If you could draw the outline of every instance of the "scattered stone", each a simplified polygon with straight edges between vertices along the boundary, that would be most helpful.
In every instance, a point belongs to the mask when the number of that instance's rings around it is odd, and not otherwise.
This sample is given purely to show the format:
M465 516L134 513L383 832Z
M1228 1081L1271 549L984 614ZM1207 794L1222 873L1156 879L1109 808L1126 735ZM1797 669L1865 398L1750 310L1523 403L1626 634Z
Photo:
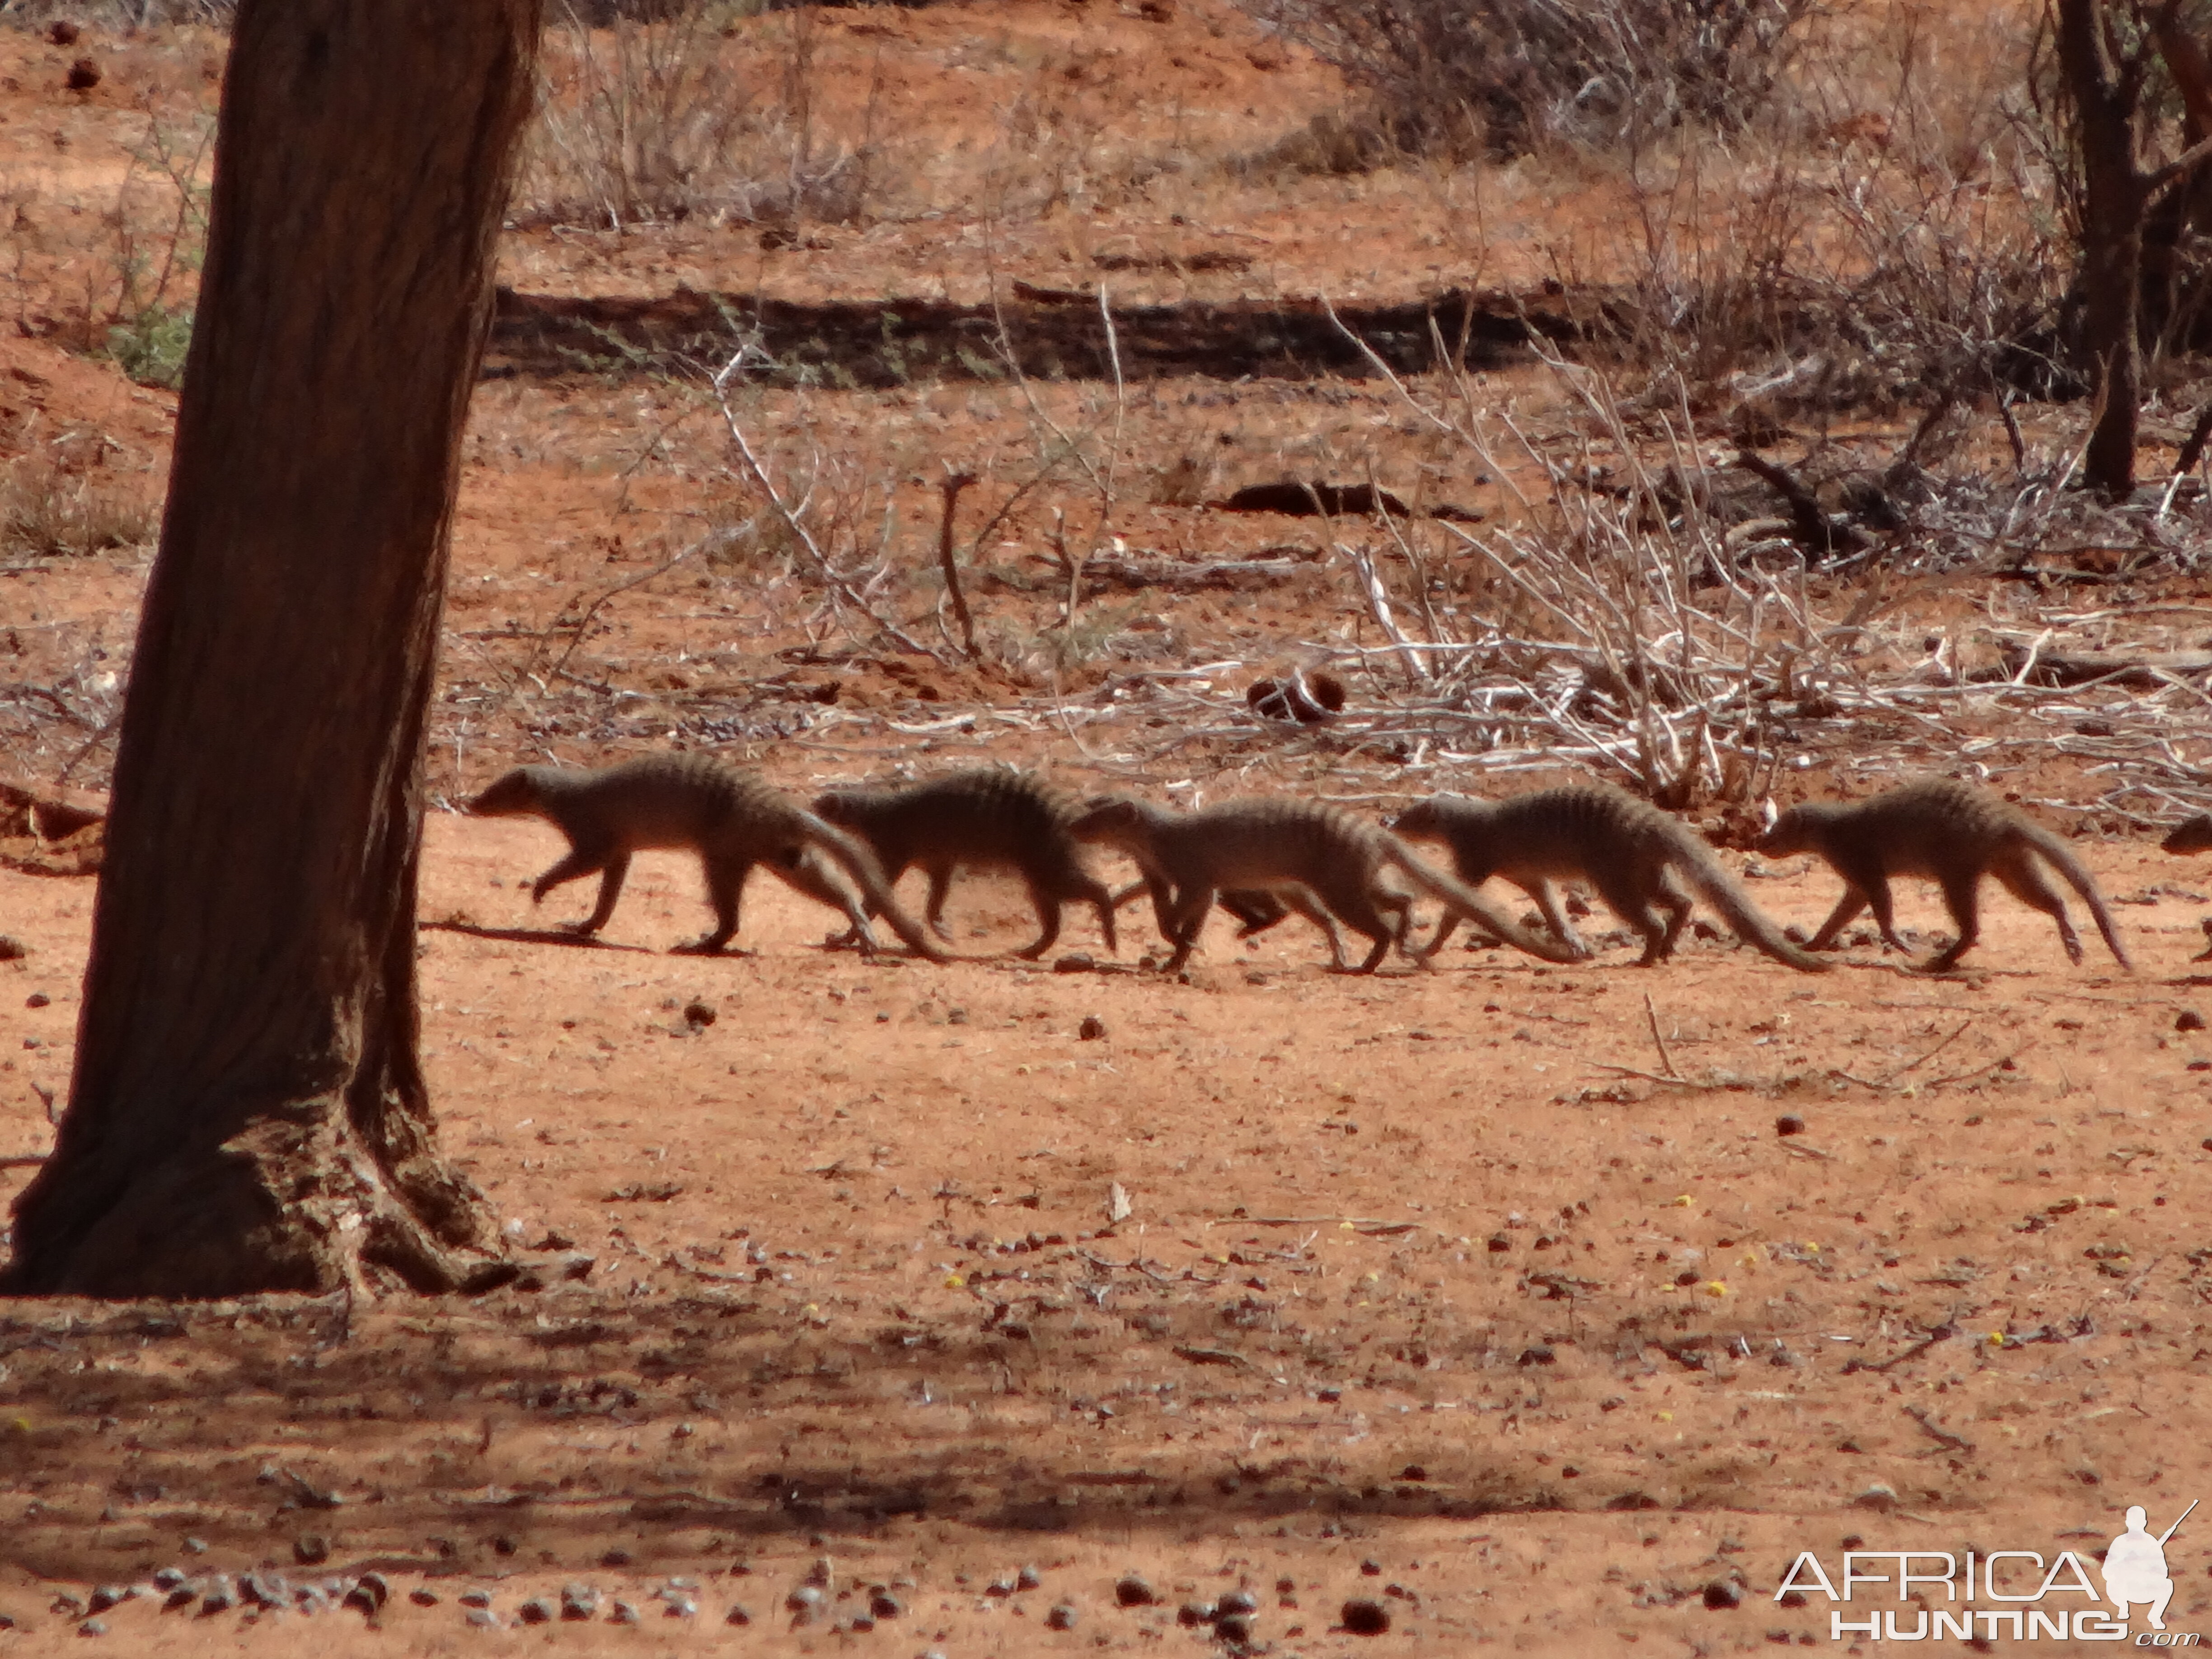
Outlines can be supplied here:
M1391 1615L1388 1608L1380 1601L1366 1598L1353 1598L1344 1602L1340 1617L1341 1626L1351 1634L1374 1636L1386 1633L1391 1626Z
M2180 1032L2206 1030L2207 1023L2203 1015L2194 1010L2185 1010L2177 1015L2173 1028Z
M1032 1565L1025 1565L1018 1570L1016 1579L1017 1586L1020 1590L1034 1590L1042 1585L1042 1576L1038 1568Z
M307 1585L296 1588L295 1594L295 1606L302 1615L311 1617L331 1611L333 1604L331 1595L320 1585Z
M526 1601L518 1608L517 1618L526 1626L552 1622L558 1615L558 1607L552 1597L539 1595Z
M25 1005L27 1008L34 1010L43 1008L51 1005L52 999L49 994L42 991L34 991L27 996Z
M1079 1620L1076 1608L1071 1603L1062 1602L1054 1606L1049 1611L1046 1621L1048 1628L1060 1631L1069 1631L1074 1629Z
M666 1617L689 1619L696 1615L697 1609L696 1601L688 1595L678 1594L665 1597Z
M51 43L58 46L65 46L76 44L80 37L80 26L75 22L65 19L57 19L48 27L47 38Z
M1717 1579L1705 1585L1703 1593L1703 1604L1708 1610L1730 1610L1741 1607L1742 1598L1741 1590L1733 1582L1724 1579Z
M174 1612L198 1600L199 1593L197 1588L188 1582L176 1586L171 1589L163 1604L163 1612Z
M1370 1558L1363 1559L1359 1565L1359 1571L1364 1576L1374 1577L1382 1575L1382 1568L1378 1560Z
M641 1622L640 1612L635 1606L625 1600L617 1599L612 1603L610 1613L610 1621L618 1625L636 1626Z
M563 1586L561 1594L561 1618L571 1621L586 1621L596 1617L600 1601L600 1595L593 1586L579 1582L573 1582Z
M1239 1589L1221 1597L1216 1606L1216 1619L1253 1613L1258 1610L1259 1601L1249 1590Z
M498 1614L489 1607L471 1606L465 1609L466 1622L472 1627L493 1629L502 1628L502 1622Z
M81 1637L100 1637L107 1633L107 1626L103 1620L95 1618L84 1620L77 1628L77 1634Z
M750 1608L742 1603L732 1603L728 1609L725 1620L726 1624L732 1626L748 1626L752 1622L753 1615Z
M65 86L73 92L87 92L97 87L104 77L96 60L89 57L81 57L72 63L65 77Z
M1177 1621L1180 1626L1192 1627L1212 1624L1217 1615L1217 1609L1212 1603L1194 1601L1183 1602L1177 1611Z
M463 1592L459 1599L464 1607L487 1607L490 1606L493 1599L491 1592L481 1588L471 1588Z
M826 1588L831 1583L834 1575L834 1565L828 1557L820 1557L813 1563L805 1581L808 1584Z
M1425 1467L1417 1464L1408 1464L1402 1468L1399 1477L1401 1480L1415 1483L1426 1482L1429 1477Z
M695 999L687 1004L682 1012L684 1021L696 1031L716 1024L718 1012L714 1006L702 1000Z
M888 1590L878 1589L872 1594L870 1603L870 1614L879 1621L902 1617L905 1611L902 1602Z
M785 1604L787 1609L795 1613L810 1613L818 1609L825 1600L821 1588L812 1584L802 1584L793 1589L787 1596Z
M617 1547L606 1550L600 1559L600 1565L606 1569L617 1569L631 1565L633 1558L629 1551Z
M181 1569L173 1566L166 1566L157 1571L153 1576L153 1582L157 1588L166 1591L173 1589L185 1582L188 1576Z
M372 1618L380 1613L390 1597L390 1582L380 1572L370 1571L362 1574L345 1592L342 1599L343 1605L358 1609Z
M210 1579L203 1593L200 1611L201 1616L208 1616L227 1611L237 1605L237 1596L232 1582L227 1575L216 1574Z
M418 1586L410 1591L410 1599L415 1605L426 1607L438 1605L441 1599L436 1592L426 1586Z
M1855 1506L1886 1513L1893 1511L1898 1507L1898 1498L1894 1489L1884 1483L1875 1482L1852 1500Z
M24 960L28 955L28 948L19 940L11 936L0 935L0 961Z
M87 1611L93 1614L97 1614L111 1608L132 1597L136 1592L130 1588L113 1585L102 1585L94 1589L88 1599Z
M1130 1573L1121 1578L1115 1585L1115 1595L1118 1605L1127 1607L1154 1604L1158 1599L1154 1588L1140 1574Z
M57 1614L72 1619L81 1619L86 1615L87 1610L84 1602L74 1595L64 1592L56 1595L49 1604L49 1610Z
M319 1534L301 1534L293 1543L293 1551L295 1561L301 1565L319 1565L327 1561L331 1553L331 1546L327 1538Z
M1235 1646L1248 1646L1252 1642L1254 1632L1253 1620L1248 1614L1237 1613L1218 1619L1214 1627L1217 1638L1224 1643Z
M991 1582L986 1588L985 1594L989 1597L1001 1599L1012 1596L1015 1593L1016 1583L1012 1577L1000 1576Z
M1807 1126L1803 1118L1795 1113L1778 1115L1775 1121L1775 1131L1778 1137L1786 1138L1801 1134L1805 1132Z
M293 1601L291 1587L280 1573L253 1572L244 1575L239 1582L240 1589L246 1598L264 1607L287 1607Z
M188 1553L198 1554L205 1553L209 1547L204 1540L192 1536L186 1536L182 1541L182 1547Z
M1107 1034L1107 1029L1103 1020L1093 1015L1085 1017L1079 1027L1078 1035L1081 1041L1094 1041L1103 1039Z

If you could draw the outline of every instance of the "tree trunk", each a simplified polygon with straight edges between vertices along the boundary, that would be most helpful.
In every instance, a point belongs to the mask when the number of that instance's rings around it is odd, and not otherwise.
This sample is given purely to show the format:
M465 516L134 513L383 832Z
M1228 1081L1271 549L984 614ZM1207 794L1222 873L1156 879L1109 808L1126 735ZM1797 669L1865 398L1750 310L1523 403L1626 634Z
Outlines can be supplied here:
M2061 65L2074 106L2083 167L2082 266L2076 284L2081 304L2081 365L2099 389L2100 410L2085 453L2085 478L2091 487L2116 500L2133 491L2141 374L2138 324L2143 228L2150 201L2150 181L2136 163L2134 119L2141 93L2138 66L2124 74L2111 56L2102 0L2058 0L2057 43Z
M236 18L219 125L207 264L179 408L170 494L127 694L70 1105L52 1158L15 1204L13 1257L0 1288L17 1293L207 1297L401 1282L426 1291L498 1278L497 1236L482 1194L440 1158L418 1058L415 937L421 770L465 412L489 318L495 244L534 85L540 0L244 0Z

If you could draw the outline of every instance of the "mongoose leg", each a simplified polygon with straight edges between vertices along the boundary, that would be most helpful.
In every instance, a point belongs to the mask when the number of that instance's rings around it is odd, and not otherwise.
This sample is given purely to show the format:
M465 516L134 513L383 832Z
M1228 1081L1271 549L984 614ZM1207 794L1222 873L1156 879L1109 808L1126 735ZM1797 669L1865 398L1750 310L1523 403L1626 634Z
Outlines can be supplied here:
M1980 873L1979 870L1950 873L1939 882L1947 904L1959 931L1953 944L1926 964L1930 971L1948 971L1955 967L1960 958L1978 940L1978 894ZM2079 961L2077 940L2075 960Z
M591 915L583 921L563 924L563 930L586 937L597 933L611 917L622 890L631 857L628 853L617 851L599 857L574 853L538 878L532 889L533 905L540 901L546 891L569 880L599 871L602 876L598 898Z
M1119 955L1115 915L1115 906L1113 896L1102 883L1086 878L1079 893L1080 896L1089 899L1095 909L1103 941L1109 954Z
M1014 953L1018 958L1035 961L1040 957L1057 941L1060 930L1062 905L1034 881L1030 885L1030 896L1041 927L1040 935L1032 944ZM1109 942L1113 936L1111 908L1102 907L1105 933Z
M1867 906L1871 909L1881 937L1892 948L1903 952L1908 948L1895 932L1892 892L1886 873L1869 876L1864 885ZM1971 898L1968 902L1968 913L1972 915L1976 907Z
M951 863L934 863L927 866L929 888L926 908L926 920L932 931L940 938L951 941L951 936L942 919L954 869ZM887 883L897 879L886 870Z
M1593 952L1564 911L1557 889L1548 877L1537 877L1532 885L1523 885L1523 890L1536 902L1540 911L1555 935L1579 957L1589 957Z
M869 927L865 908L851 890L827 878L816 864L811 850L803 850L796 856L776 860L774 871L793 890L847 915L849 925L846 933L825 941L832 949L855 946L872 956L880 948Z
M1368 957L1350 972L1364 975L1374 974L1394 945L1401 942L1412 900L1402 895L1392 895L1403 907L1397 925L1387 921L1377 906L1376 896L1364 885L1346 883L1316 895L1345 923L1367 936L1375 943Z
M2038 860L2021 853L1992 863L1990 871L2015 897L2053 917L2070 962L2077 965L2083 960L2082 947L2063 896L2047 880Z
M703 859L710 899L717 916L714 931L690 945L677 947L677 954L718 955L738 930L743 889L750 872L752 860L708 856Z
M1216 896L1215 890L1209 886L1188 888L1177 894L1174 908L1163 932L1175 945L1174 952L1166 966L1169 971L1179 971L1188 962Z
M1656 896L1653 902L1668 911L1663 937L1657 946L1656 957L1661 959L1670 957L1692 913L1695 903L1674 868L1664 868L1656 882Z
M1828 918L1808 943L1807 950L1815 951L1832 949L1843 929L1869 907L1869 896L1854 885L1847 884L1844 893ZM1882 930L1885 939L1889 938L1889 929L1886 925ZM1885 883L1884 908L1887 905Z
M1324 932L1330 947L1332 971L1341 971L1346 967L1342 937L1334 920L1304 888L1293 887L1279 890L1275 896L1284 908L1284 915L1294 913L1306 919ZM1261 927L1249 926L1240 932L1240 938L1261 931ZM1275 924L1272 921L1261 925L1267 927Z

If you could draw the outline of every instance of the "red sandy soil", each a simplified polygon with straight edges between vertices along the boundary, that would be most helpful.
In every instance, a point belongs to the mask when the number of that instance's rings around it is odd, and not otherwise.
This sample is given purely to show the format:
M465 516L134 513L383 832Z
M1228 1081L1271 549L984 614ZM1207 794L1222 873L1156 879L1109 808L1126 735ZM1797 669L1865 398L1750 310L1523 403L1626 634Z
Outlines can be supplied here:
M123 1305L27 1301L0 1309L0 1647L68 1638L94 1587L274 1565L295 1582L381 1570L393 1595L380 1616L164 1613L151 1593L96 1615L129 1652L459 1652L519 1641L576 1650L644 1639L596 1618L502 1638L469 1627L460 1594L484 1588L502 1622L573 1580L638 1603L657 1651L1206 1651L1176 1607L1251 1588L1256 1644L1279 1653L1725 1651L1829 1643L1829 1603L1772 1600L1797 1552L2075 1550L2093 1559L2138 1502L2160 1529L2211 1486L2212 1300L2212 979L2192 965L2212 878L2121 830L2126 817L2045 808L2097 872L2139 965L2068 964L2046 921L1997 896L1966 973L1922 977L1860 932L1844 968L1814 978L1708 937L1652 972L1595 916L1601 959L1572 969L1455 949L1437 972L1334 976L1302 923L1240 948L1218 921L1183 979L1139 964L1155 941L1140 908L1112 959L1073 910L1054 965L1012 960L1031 923L1013 888L965 878L952 902L959 961L945 967L820 949L833 916L763 881L731 958L671 955L707 921L694 868L648 855L598 945L550 932L590 902L573 887L532 910L526 885L561 849L544 826L431 815L422 905L426 1061L445 1142L531 1249L592 1258L586 1277L469 1300ZM1030 581L976 584L986 660L953 667L861 641L780 546L647 574L705 529L757 513L714 413L689 388L585 374L483 386L467 453L431 788L448 802L521 758L592 763L681 737L791 787L1003 757L1091 786L1339 794L1371 811L1438 787L1516 787L1358 737L1224 727L1249 674L1373 634L1311 523L1218 514L1148 483L1194 457L1207 497L1280 476L1366 477L1496 511L1507 495L1374 385L1154 381L1124 400L1127 494L1105 529L1146 555L1301 556L1314 574L1249 592L1094 596L1095 644L1056 651L1052 508L1079 546L1098 526L1096 495L1065 477L1026 498L975 559ZM763 252L741 227L617 236L520 229L506 253L516 287L587 295L754 284L797 296L986 292L995 270L1073 284L1108 245L1186 251L1219 224L1272 250L1243 275L1151 273L1138 297L1344 292L1376 260L1380 291L1419 294L1453 182L1412 173L1222 201L1215 221L1145 196L987 226L971 215L823 228L823 249ZM0 34L0 144L31 188L16 307L32 337L0 342L0 464L44 459L146 506L161 498L173 401L64 349L148 90L173 114L204 106L210 40L118 39L68 51ZM974 145L1000 143L985 117L1051 76L1144 136L1182 106L1222 149L1266 110L1257 144L1341 100L1317 68L1188 5L1163 23L1092 5L837 11L820 24L840 53L887 49L890 130L975 84ZM937 643L927 589L940 463L983 471L963 534L1016 492L1046 437L1014 388L967 383L750 394L741 406L782 477L847 478L858 523L894 509L892 611ZM0 680L53 693L6 728L8 775L96 800L147 556L141 550L0 572ZM0 929L27 951L0 966L0 1157L35 1159L66 1097L94 885L0 869ZM1977 716L1882 733L1880 764L1979 762L2031 802L2094 800L2089 768ZM1866 660L1908 663L1937 629L1974 662L2051 608L2018 588L1936 589L1887 618ZM2100 592L2101 642L2170 647L2203 632L2198 590ZM2212 1626L2212 1523L2200 1510L2171 1543L2174 1630ZM1874 781L1858 729L1807 741L1797 794ZM1791 860L1750 883L1778 918L1812 927L1835 880ZM1104 430L1116 412L1097 385L1038 388L1054 418ZM1534 423L1558 418L1547 382L1517 373L1480 383ZM1900 895L1923 952L1948 927L1929 890ZM87 48L110 68L88 97L52 83ZM1232 660L1180 702L1146 675ZM1336 1628L1358 1596L1394 1614L1379 1638ZM647 1596L695 1580L696 1629ZM870 1634L851 1629L878 1584L902 1604ZM822 1617L785 1607L820 1563ZM1393 702L1379 674L1356 689L1355 715ZM1521 242L1487 226L1491 276ZM1159 1604L1115 1605L1135 1571Z

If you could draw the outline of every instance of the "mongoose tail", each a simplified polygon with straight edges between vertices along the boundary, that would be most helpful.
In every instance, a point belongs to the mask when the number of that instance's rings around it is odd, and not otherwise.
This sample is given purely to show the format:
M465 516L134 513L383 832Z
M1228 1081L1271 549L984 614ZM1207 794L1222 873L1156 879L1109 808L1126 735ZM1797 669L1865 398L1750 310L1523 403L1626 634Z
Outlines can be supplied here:
M1895 874L1919 875L1937 882L1959 932L1954 943L1925 964L1933 971L1948 971L1979 939L1979 882L1991 874L2015 897L2052 917L2070 961L2080 964L2083 954L2062 895L2047 878L2046 867L2057 870L2086 902L2110 951L2124 969L2133 967L2093 877L2065 842L1989 792L1946 779L1922 779L1856 803L1805 802L1782 813L1759 844L1766 854L1815 853L1826 860L1846 884L1844 893L1808 948L1830 949L1843 928L1864 909L1871 908L1884 940L1900 951L1905 948L1895 933L1889 882Z
M1829 964L1795 946L1757 908L1693 830L1648 803L1607 786L1577 784L1493 800L1439 794L1399 814L1393 826L1402 835L1445 844L1459 879L1472 888L1496 875L1515 884L1534 898L1553 933L1580 957L1591 953L1561 905L1554 878L1585 880L1646 942L1640 965L1651 966L1670 956L1693 909L1692 893L1702 895L1750 945L1802 971L1825 971ZM1429 955L1442 948L1458 920L1449 915L1425 950Z
M1504 942L1526 953L1554 963L1575 963L1586 958L1564 940L1546 939L1532 933L1473 889L1426 864L1394 836L1378 829L1376 833L1385 842L1384 862L1403 872L1419 890L1440 902L1457 914L1447 920L1472 917ZM1411 953L1425 966L1430 965L1429 952Z
M794 808L798 818L816 846L843 865L866 899L868 912L883 917L903 942L918 955L939 964L952 959L941 945L900 905L872 852L862 842L809 811Z
M2212 814L2197 814L2181 822L2160 842L2162 850L2169 854L2182 854L2212 851Z

